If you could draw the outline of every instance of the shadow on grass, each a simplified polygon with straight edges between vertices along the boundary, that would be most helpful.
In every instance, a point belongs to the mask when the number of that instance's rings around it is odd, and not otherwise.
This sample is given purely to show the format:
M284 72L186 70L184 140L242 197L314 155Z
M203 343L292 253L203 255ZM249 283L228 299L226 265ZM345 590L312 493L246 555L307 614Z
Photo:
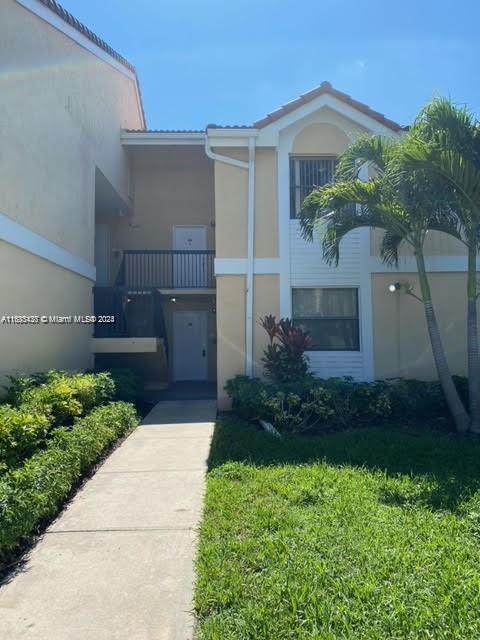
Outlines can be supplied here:
M219 417L212 442L208 465L209 471L229 461L246 462L255 466L292 465L325 462L338 466L346 465L384 472L389 478L401 475L422 476L429 480L427 489L416 496L415 500L434 510L456 511L459 506L480 490L480 440L471 436L460 437L435 431L426 426L408 427L391 426L364 428L315 436L288 436L278 439L231 414L224 414ZM381 498L385 503L400 506L405 505L406 497L400 492L387 490Z

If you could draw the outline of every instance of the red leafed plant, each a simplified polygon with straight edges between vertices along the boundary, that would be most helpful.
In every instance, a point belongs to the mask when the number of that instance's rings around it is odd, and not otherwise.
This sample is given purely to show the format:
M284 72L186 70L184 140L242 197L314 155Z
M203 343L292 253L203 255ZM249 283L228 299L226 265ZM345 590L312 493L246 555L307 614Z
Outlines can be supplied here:
M309 334L296 325L289 318L284 318L277 321L274 315L267 315L260 319L260 324L268 334L269 343L264 351L263 362L265 375L274 382L282 384L296 382L306 377L308 373L308 364L305 352L312 348L313 344Z
M274 315L266 315L260 319L259 323L264 329L267 333L270 340L270 344L273 344L274 340L277 335L279 330L279 326Z

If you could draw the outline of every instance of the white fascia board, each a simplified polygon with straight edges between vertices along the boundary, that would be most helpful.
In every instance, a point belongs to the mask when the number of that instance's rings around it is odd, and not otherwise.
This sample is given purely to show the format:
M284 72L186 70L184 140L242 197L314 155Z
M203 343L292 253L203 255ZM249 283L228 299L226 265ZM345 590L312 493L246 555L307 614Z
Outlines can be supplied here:
M247 138L257 137L259 133L259 130L255 128L222 128L207 128L207 133L210 138L216 138L214 137L223 138Z
M95 282L96 278L96 271L95 266L69 252L58 245L18 223L6 215L0 213L0 241L4 241L25 251L75 273L92 281Z
M81 33L75 28L66 22L59 16L45 5L37 0L16 0L16 2L32 13L52 26L91 53L130 79L134 82L137 105L140 116L143 126L145 125L139 90L137 77L133 71Z
M174 133L148 132L129 132L123 131L121 134L121 142L123 146L181 146L204 145L205 137L205 133Z
M215 276L230 275L245 275L247 271L247 258L215 258ZM260 275L279 274L281 265L280 262L280 258L254 258L254 275Z
M252 128L226 129L206 129L210 147L243 147L248 148L251 138L257 138L259 133L257 129Z
M314 99L259 130L259 136L257 144L263 146L276 146L278 143L278 136L281 131L300 121L323 107L327 107L373 133L389 137L399 137L401 132L398 133L380 123L376 120L329 94L323 94Z

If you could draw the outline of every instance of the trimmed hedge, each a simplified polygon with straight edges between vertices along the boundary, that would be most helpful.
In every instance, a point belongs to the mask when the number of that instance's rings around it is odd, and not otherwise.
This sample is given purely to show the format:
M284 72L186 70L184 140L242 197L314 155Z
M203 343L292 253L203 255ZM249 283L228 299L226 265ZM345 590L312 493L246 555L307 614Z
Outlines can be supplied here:
M71 425L77 417L86 415L95 407L113 399L115 392L115 383L107 373L91 374L68 373L60 371L49 372L26 377L10 377L11 384L7 391L6 401L11 404L0 404L0 473L19 464L45 445L54 428Z
M248 420L264 419L272 423L277 429L287 432L311 431L320 428L349 428L364 425L378 424L390 419L405 422L415 422L422 420L448 422L449 414L439 383L407 379L399 379L371 382L355 382L352 378L305 379L296 384L276 385L243 376L237 376L227 382L225 388L232 401L232 409L242 417ZM455 377L455 382L461 395L466 403L467 384L465 378Z
M60 428L55 431L45 450L33 455L22 467L7 473L0 481L0 561L15 549L26 543L40 525L57 514L63 502L88 468L92 466L106 449L136 426L138 422L134 407L122 402L118 402L99 407L86 417L79 420L70 429Z
M89 374L81 373L70 373L52 370L48 372L25 377L10 377L11 384L7 391L6 402L22 409L26 408L50 416L54 425L67 425L72 423L75 418L88 414L94 407L114 399L115 395L115 384L108 373Z
M51 422L50 418L41 413L18 409L6 405L0 407L0 473L18 464L26 458L32 455L45 440L51 427Z

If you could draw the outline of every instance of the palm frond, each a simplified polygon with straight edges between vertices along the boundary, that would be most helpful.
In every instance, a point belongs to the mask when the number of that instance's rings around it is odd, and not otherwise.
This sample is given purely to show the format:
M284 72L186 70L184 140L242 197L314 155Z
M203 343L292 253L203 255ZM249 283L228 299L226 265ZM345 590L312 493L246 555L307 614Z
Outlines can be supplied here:
M308 241L312 241L315 228L319 220L323 218L332 211L340 211L346 208L353 207L357 205L368 205L375 201L374 193L378 186L373 181L366 183L357 180L332 183L321 187L311 192L303 201L301 210L299 214L302 237Z
M459 152L452 149L441 151L431 147L426 142L412 138L403 150L405 161L412 169L419 169L429 171L434 171L444 178L453 189L456 197L460 199L460 206L457 214L463 223L467 226L476 221L480 222L480 166Z
M466 155L474 154L480 160L480 138L477 121L467 108L458 106L448 99L439 97L434 99L422 109L416 119L412 128L413 133L428 142L435 144L441 149L454 149Z
M387 229L383 236L380 251L380 255L384 263L388 265L398 265L398 251L401 244L405 241L405 237L403 235L399 234L394 231Z
M464 226L456 213L451 210L444 210L440 209L433 212L428 220L428 230L441 232L451 236L463 243L465 242Z
M322 243L323 255L324 259L328 264L337 266L340 258L340 242L348 233L356 229L365 227L376 228L383 228L383 220L375 212L370 210L366 207L361 207L359 211L351 208L338 210L326 215L322 220L325 222L326 228Z
M380 174L384 172L394 153L396 143L389 139L379 136L363 135L350 145L346 151L340 157L336 172L336 177L341 180L351 180L357 178L361 166L365 164L372 167Z

